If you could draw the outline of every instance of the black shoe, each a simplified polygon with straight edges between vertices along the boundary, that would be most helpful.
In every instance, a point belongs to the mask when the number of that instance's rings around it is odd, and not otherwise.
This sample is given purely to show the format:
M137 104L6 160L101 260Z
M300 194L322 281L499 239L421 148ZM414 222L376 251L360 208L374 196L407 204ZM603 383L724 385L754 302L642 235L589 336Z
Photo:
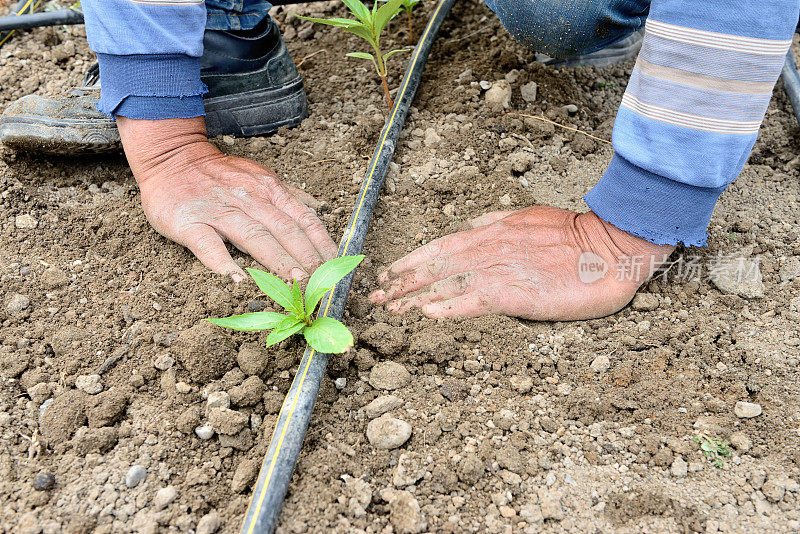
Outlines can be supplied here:
M250 136L271 134L283 126L297 126L307 115L307 101L301 78L287 50L277 27L269 16L250 31L205 31L201 78L210 91L204 98L208 135L212 137L219 135ZM77 88L68 96L57 100L35 95L28 95L12 103L0 117L0 140L11 149L52 153L110 152L120 150L121 144L115 121L99 112L96 107L101 89L96 64L88 73L82 87Z
M635 58L638 54L641 47L644 35L644 29L642 29L604 48L591 53L578 55L570 58L562 59L555 59L543 54L536 54L536 60L549 66L560 67L571 67L588 65L598 67L604 67L619 63Z

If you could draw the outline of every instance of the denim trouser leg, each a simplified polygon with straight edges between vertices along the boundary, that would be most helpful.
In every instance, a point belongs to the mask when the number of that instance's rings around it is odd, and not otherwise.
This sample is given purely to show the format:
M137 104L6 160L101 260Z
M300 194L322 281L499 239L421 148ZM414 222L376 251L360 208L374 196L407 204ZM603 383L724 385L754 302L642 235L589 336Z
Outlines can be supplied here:
M505 27L513 37L532 49L557 58L566 58L599 50L623 38L644 26L651 0L484 0L498 16Z
M263 18L267 16L272 4L261 0L206 0L207 16L206 28L212 30L245 30L250 29L257 25Z

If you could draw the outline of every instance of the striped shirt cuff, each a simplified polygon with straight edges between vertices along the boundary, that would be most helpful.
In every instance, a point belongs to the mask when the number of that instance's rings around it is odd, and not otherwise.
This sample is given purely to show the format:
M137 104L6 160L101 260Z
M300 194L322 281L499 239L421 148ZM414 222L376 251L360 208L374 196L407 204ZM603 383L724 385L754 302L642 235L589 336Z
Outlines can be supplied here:
M100 100L97 106L99 111L110 116L120 115L132 118L184 118L202 116L202 95L208 91L200 78L200 59L181 54L116 55L97 53L100 68L101 90Z
M727 187L698 187L675 181L650 172L634 165L619 155L615 155L604 176L584 198L590 209L603 220L626 232L659 245L676 245L681 243L687 246L705 246L707 237L706 230L718 198Z

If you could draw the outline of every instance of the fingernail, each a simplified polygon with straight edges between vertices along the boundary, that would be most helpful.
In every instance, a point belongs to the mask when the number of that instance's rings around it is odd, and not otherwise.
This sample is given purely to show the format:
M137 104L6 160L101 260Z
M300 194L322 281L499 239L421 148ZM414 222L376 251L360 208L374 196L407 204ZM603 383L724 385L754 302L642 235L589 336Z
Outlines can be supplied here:
M231 274L231 278L233 282L237 284L244 280L244 277L240 274L235 272Z
M380 283L386 282L388 278L388 271L383 271L383 272L379 274L378 279Z
M304 279L306 276L306 272L299 268L293 268L290 274L291 274L292 279L300 281Z
M391 312L398 312L401 306L401 303L398 299L397 301L393 301L386 305L386 309Z
M370 300L374 303L382 302L385 298L385 294L383 290L376 290L369 295Z

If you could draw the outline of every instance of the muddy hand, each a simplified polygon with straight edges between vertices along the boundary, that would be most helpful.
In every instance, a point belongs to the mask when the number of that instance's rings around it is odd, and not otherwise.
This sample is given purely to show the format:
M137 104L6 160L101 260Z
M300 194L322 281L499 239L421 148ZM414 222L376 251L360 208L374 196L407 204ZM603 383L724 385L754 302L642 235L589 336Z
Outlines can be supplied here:
M244 273L231 257L223 242L228 241L283 278L304 279L323 262L335 256L337 248L314 212L305 204L313 200L309 195L280 181L273 171L252 161L225 155L207 141L203 119L135 120L118 116L117 121L126 155L141 192L143 207L148 220L159 233L189 248L203 264L217 273L230 274L235 281L242 280Z
M639 287L666 259L675 247L654 245L616 228L590 212L582 214L550 207L536 206L517 211L489 213L470 222L472 228L433 241L392 264L379 278L380 288L369 296L374 303L384 304L391 313L403 313L416 306L429 318L499 314L537 320L575 320L602 317L618 311L629 302Z

